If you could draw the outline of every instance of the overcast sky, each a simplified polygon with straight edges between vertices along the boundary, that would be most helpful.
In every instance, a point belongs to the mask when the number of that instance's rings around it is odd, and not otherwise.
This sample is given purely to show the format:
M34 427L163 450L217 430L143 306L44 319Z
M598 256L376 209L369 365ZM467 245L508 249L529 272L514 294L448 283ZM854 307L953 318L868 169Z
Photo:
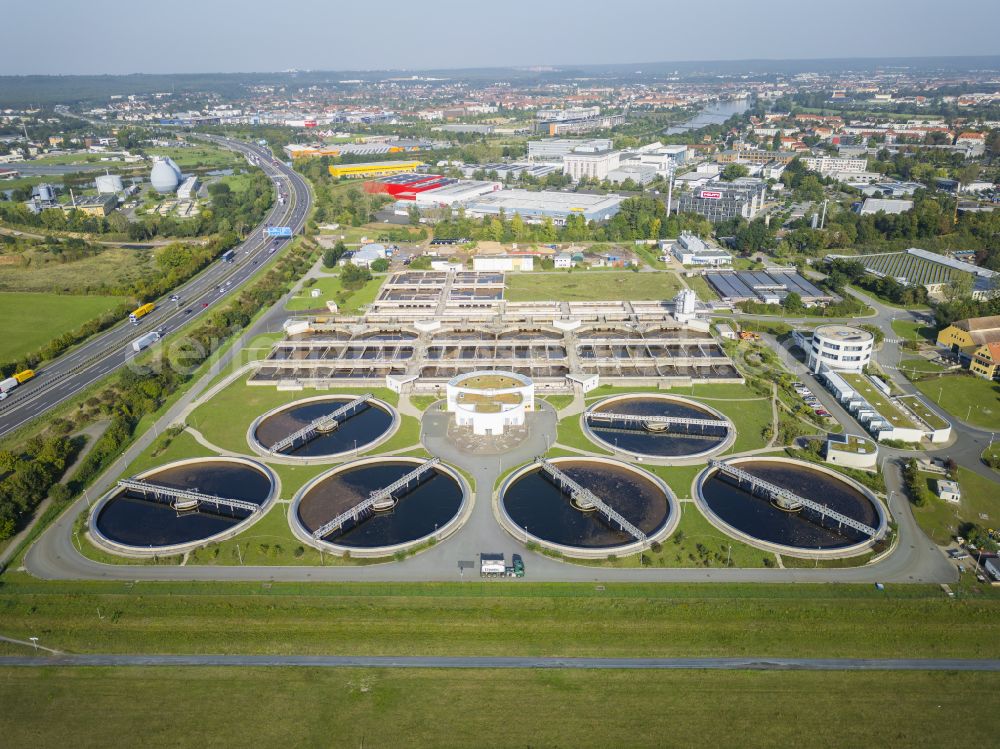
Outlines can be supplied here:
M1000 54L1000 0L967 0L955 5L935 0L755 0L374 0L370 2L327 0L168 0L164 2L88 0L38 5L21 1L3 3L4 32L0 34L0 74L54 74L278 71L292 68L337 70L450 68L764 58L777 59L906 56L980 55Z

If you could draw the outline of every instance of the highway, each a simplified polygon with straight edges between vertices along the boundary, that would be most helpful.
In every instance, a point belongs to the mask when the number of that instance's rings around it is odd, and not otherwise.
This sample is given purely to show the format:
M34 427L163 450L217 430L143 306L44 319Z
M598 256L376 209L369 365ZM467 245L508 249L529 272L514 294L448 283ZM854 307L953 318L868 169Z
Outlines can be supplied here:
M290 226L295 234L304 226L312 201L311 192L306 181L283 163L273 161L269 150L256 145L217 136L199 135L220 145L257 158L259 165L272 180L279 181L286 198L283 204L276 200L264 220L235 251L233 263L215 261L207 268L171 292L179 297L179 302L170 301L169 295L155 301L157 308L134 326L126 320L75 347L55 360L40 367L36 378L15 389L0 404L0 438L74 396L110 373L128 364L136 355L131 346L133 340L150 331L159 331L166 337L190 321L211 311L238 291L271 255L275 240L263 238L265 225Z
M1000 660L992 659L916 658L896 659L829 658L738 658L732 657L682 658L518 657L461 656L317 656L275 655L54 654L50 652L33 656L0 656L0 666L37 667L121 667L125 666L216 667L308 667L335 668L478 669L708 670L815 671L1000 671Z

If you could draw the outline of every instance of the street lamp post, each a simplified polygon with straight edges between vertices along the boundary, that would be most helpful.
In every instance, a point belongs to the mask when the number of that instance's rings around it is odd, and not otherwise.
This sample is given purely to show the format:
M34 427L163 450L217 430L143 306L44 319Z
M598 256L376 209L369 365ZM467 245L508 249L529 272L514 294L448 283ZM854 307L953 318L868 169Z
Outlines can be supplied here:
M34 636L30 637L29 638L33 645L35 650L37 651L38 647L38 637Z

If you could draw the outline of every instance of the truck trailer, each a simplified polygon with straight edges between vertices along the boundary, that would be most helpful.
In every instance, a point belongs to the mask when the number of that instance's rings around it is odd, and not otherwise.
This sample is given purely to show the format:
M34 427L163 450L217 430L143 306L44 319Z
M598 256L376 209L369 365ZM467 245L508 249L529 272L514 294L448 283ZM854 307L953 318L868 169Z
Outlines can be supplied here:
M139 320L152 312L155 308L155 303L146 303L134 310L129 316L130 323L138 324Z
M18 386L31 379L35 376L34 370L29 369L16 373L10 377L0 381L0 393L5 395Z
M154 331L155 332L150 332L138 338L132 342L132 347L135 352L140 352L159 340L160 334Z

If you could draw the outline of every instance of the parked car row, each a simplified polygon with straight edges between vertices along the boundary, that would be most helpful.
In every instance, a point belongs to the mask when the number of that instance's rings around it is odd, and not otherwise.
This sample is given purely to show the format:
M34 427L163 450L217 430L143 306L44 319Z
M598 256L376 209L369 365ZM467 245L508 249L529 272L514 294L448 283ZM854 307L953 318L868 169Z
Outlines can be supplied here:
M817 415L823 417L829 417L831 414L825 409L820 401L804 383L800 382L794 382L793 387L796 392L803 400L810 409Z

